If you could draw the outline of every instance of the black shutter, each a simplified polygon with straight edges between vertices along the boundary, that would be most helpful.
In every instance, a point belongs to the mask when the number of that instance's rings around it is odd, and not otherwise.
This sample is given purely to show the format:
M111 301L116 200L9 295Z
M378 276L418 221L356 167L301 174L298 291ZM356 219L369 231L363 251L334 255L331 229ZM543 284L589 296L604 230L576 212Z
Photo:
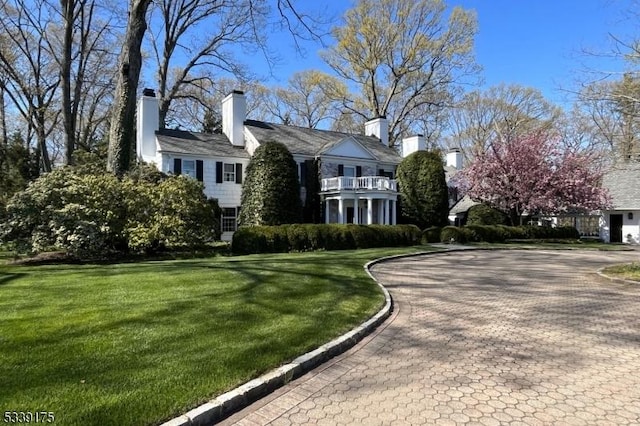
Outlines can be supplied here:
M216 162L216 183L222 183L223 181L223 162Z
M301 163L300 164L300 175L299 179L301 187L306 187L307 163L308 160Z
M236 183L238 184L242 184L242 164L240 163L236 163L235 168L235 175Z
M203 180L203 160L196 160L196 177L198 181L202 182Z
M344 165L340 164L338 166L338 176L344 176Z
M356 166L356 177L361 177L362 175L362 167L360 166Z
M179 158L175 158L174 161L174 165L173 169L174 175L180 175L182 172L182 160Z

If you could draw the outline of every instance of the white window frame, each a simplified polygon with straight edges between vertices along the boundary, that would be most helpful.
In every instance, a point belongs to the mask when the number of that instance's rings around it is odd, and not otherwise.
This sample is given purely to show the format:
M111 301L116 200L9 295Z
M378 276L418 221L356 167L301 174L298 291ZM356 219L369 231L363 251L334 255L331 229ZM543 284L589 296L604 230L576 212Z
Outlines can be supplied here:
M235 207L223 207L222 210L221 224L221 228L222 232L235 232L237 229L237 215L238 209ZM226 214L231 212L233 210L233 215Z
M231 182L235 183L236 181L236 170L235 163L223 163L223 182ZM231 166L230 167L232 171L227 171L227 166Z
M188 176L194 179L196 179L196 160L194 160L182 159L182 167L181 174Z
M356 166L349 166L345 165L344 167L343 165L343 176L346 177L351 177L355 178L356 176ZM352 174L348 174L347 171L348 170L352 172Z

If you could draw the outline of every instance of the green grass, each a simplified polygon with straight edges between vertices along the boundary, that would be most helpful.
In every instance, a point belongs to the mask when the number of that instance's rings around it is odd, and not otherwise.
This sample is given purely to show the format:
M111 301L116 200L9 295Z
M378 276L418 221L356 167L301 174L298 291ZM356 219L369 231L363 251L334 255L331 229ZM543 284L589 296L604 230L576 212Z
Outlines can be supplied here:
M603 273L609 276L631 280L640 282L640 263L632 263L630 264L616 265L608 267L603 269Z
M0 266L0 411L54 411L57 425L141 425L159 423L183 412L330 340L365 320L381 307L383 300L380 291L364 272L363 263L379 257L427 249L410 248L267 255L100 265Z

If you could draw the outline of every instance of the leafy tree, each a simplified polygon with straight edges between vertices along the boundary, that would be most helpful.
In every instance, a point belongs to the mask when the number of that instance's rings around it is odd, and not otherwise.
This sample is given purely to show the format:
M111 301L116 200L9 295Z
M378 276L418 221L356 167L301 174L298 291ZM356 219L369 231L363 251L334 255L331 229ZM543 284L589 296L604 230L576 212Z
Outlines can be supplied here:
M263 144L256 149L247 167L246 174L242 189L241 203L242 207L239 218L240 226L276 225L301 222L302 209L297 169L297 165L288 149L281 143L271 141Z
M473 161L459 174L463 187L471 198L508 213L512 224L522 223L522 215L553 214L606 208L609 201L607 192L600 187L602 172L595 169L592 154L573 150L561 150L560 140L545 133L536 133L528 136L520 136L509 140L501 138L495 139L487 150L478 153Z
M404 218L410 223L414 224L423 229L435 226L443 226L448 225L448 190L440 151L417 151L402 160L397 169L397 177L399 186L401 211Z
M25 189L28 183L38 177L38 166L36 157L29 149L21 135L15 132L10 138L7 145L0 144L0 211L2 211L11 197L16 193Z
M343 102L345 110L366 120L384 115L389 121L390 144L394 145L402 136L426 132L414 129L420 123L429 124L429 119L423 120L452 105L452 98L461 82L478 71L473 56L473 44L477 26L475 15L471 12L455 6L446 17L447 5L441 0L360 0L346 13L344 26L334 28L333 33L337 43L325 52L324 59L349 86L357 88L358 92L347 96Z

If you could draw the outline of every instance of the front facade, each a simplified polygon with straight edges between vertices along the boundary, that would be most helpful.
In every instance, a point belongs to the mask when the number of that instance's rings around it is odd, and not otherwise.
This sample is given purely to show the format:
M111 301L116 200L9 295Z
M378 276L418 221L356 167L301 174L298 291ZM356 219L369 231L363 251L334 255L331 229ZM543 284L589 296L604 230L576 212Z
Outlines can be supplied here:
M402 158L395 149L388 146L388 132L386 119L378 118L367 122L365 129L366 136L262 122L246 119L246 101L243 93L236 90L223 100L222 110L223 134L211 134L159 129L158 101L152 90L146 89L138 105L137 155L139 160L153 164L165 173L186 174L204 183L206 197L217 199L222 210L222 240L230 240L237 227L244 173L254 151L262 142L275 141L285 144L298 165L301 187L301 199L305 202L307 189L306 170L312 162L318 166L323 219L325 223L396 224L398 192L395 178L396 168ZM404 156L426 147L424 137L416 136L403 140L403 152Z
M640 162L631 161L615 165L603 178L603 186L608 189L612 203L612 209L603 211L600 220L600 236L605 242L620 243L640 244Z

